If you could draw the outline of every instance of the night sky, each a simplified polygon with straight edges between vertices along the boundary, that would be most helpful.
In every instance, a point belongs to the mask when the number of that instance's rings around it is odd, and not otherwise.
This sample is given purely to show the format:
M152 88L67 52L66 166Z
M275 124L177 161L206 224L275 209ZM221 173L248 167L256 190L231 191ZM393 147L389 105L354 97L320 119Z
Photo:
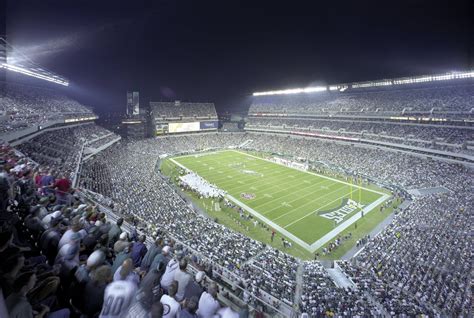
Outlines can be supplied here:
M329 84L414 75L428 74L473 68L473 5L468 1L316 1L197 1L178 1L38 0L31 1L11 0L4 7L6 19L5 30L7 40L38 63L70 79L72 83L70 91L79 100L94 107L99 113L125 110L125 94L127 90L139 90L143 101L150 100L214 101L219 111L242 108L247 104L252 91L303 86L314 84Z

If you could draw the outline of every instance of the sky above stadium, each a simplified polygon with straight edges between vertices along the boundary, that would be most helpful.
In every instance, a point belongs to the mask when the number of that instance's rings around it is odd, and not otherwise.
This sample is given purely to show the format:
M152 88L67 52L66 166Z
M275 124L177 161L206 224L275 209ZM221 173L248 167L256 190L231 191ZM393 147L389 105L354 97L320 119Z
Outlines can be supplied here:
M324 1L209 1L149 0L119 1L9 0L4 8L6 19L5 32L8 41L36 62L70 79L73 95L83 102L95 107L98 112L125 110L126 90L139 90L141 95L141 102L166 100L201 101L215 102L219 111L230 109L236 110L247 104L253 91L349 82L462 70L473 68L472 34L473 30L473 8L469 1Z

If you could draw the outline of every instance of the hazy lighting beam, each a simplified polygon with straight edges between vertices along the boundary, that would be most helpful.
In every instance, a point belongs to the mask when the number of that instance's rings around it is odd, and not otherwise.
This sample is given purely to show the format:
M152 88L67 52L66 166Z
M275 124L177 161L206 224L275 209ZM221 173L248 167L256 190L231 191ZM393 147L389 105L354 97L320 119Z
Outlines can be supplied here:
M24 68L6 63L2 63L2 67L8 70L20 73L37 78L56 83L65 86L69 86L69 82L67 81L62 80L58 79L38 73L32 71Z
M261 92L257 92L253 93L253 96L275 95L286 95L291 94L308 93L326 91L328 87L322 86L318 87L316 87L298 88L292 89L280 90Z
M373 81L360 83L346 84L339 84L328 86L329 87L324 86L279 90L260 92L255 92L251 95L256 96L279 95L284 95L304 93L309 93L326 91L328 90L333 91L337 90L341 91L345 91L349 86L353 89L372 87L386 86L419 83L425 82L440 81L459 79L474 78L474 71L471 70L466 72L453 72L445 74L404 78L400 78L391 80Z

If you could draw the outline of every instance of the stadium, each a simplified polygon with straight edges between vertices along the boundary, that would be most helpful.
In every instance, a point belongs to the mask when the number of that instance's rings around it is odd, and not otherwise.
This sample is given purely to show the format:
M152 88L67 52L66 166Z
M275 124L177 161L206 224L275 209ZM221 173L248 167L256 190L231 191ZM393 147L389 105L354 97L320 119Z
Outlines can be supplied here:
M135 88L122 93L121 115L114 121L97 108L76 97L74 80L35 62L35 55L2 37L0 41L0 191L0 317L419 317L471 317L472 312L472 222L474 162L474 70L468 66L464 70L389 76L349 82L333 82L250 91L240 100L249 107L230 115L215 103L196 100L181 101L173 96L144 96Z

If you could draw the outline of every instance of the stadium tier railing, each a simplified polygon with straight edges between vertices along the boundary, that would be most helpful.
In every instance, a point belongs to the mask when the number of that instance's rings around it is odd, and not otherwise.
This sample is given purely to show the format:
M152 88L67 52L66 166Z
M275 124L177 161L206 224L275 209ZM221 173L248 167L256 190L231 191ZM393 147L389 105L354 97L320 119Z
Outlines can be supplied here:
M74 173L73 178L72 185L73 189L77 187L80 170L82 162L82 158L84 151L85 143L83 143L81 147L81 149L79 153L78 159Z

